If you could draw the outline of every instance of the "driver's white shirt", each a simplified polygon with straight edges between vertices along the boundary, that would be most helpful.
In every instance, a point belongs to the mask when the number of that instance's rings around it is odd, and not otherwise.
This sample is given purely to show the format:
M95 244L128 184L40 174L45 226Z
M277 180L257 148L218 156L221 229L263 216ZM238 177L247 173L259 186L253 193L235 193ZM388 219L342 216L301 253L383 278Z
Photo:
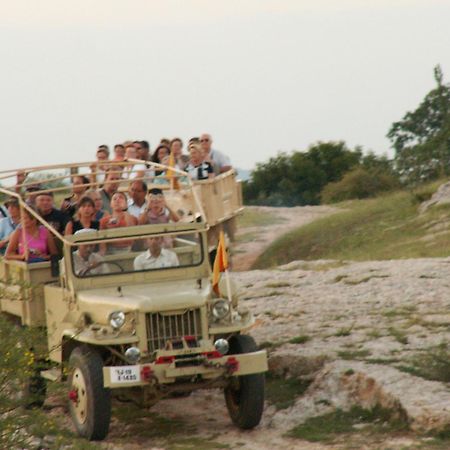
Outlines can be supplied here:
M91 253L87 260L82 258L77 250L73 253L73 257L74 271L76 275L82 275L84 271L88 271L87 273L91 275L109 273L105 264L98 264L104 261L102 256L97 253ZM96 265L96 267L92 267Z
M149 250L137 256L134 261L134 268L136 271L141 270L146 270L169 267L174 267L179 266L179 261L176 253L170 250L162 248L159 257L154 257Z

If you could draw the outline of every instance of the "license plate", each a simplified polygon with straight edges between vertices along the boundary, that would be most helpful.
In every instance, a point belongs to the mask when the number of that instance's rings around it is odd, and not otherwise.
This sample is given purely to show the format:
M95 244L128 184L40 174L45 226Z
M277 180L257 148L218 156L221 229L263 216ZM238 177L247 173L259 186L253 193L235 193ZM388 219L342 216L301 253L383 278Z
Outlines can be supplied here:
M136 365L126 366L110 367L110 377L111 383L118 383L123 384L139 382L141 381L140 366Z

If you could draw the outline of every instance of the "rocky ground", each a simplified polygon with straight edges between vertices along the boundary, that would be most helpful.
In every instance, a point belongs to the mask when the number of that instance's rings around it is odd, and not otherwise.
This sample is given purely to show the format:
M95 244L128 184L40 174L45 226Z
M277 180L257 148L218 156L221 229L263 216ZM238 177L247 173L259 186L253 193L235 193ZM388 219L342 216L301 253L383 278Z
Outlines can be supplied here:
M243 305L248 306L256 315L256 323L250 332L259 344L268 350L271 373L268 382L268 399L263 421L256 429L245 433L232 426L226 412L221 392L213 390L195 393L187 398L162 401L146 413L128 405L116 404L110 435L101 447L109 449L260 449L450 449L450 440L436 439L439 434L448 435L450 420L450 364L446 347L450 334L450 258L363 262L337 261L298 261L270 270L242 271L234 274L242 289ZM348 411L355 407L380 408L384 415L367 422L362 417L341 434L318 436L316 443L305 439L305 432L297 428L297 437L292 437L292 430L314 417L325 417L323 428L331 426L334 419L329 414L338 409ZM252 242L250 258L247 252L237 252L234 261L244 258L241 268L248 264L280 230L280 223L265 228ZM309 219L333 211L308 207ZM304 210L296 208L297 219L287 219L282 226L291 227ZM51 414L61 415L62 409L55 404Z

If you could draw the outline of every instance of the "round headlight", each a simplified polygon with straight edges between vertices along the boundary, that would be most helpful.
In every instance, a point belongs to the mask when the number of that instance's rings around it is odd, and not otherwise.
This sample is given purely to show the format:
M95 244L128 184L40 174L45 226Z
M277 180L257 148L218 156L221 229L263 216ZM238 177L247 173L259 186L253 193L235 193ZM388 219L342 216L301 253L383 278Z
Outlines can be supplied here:
M111 327L115 329L119 329L124 325L125 321L125 313L121 311L113 311L109 316L109 320Z
M228 352L229 348L229 344L227 340L222 338L219 339L218 339L214 342L214 346L218 352L222 355L224 355Z
M215 319L220 320L226 317L230 310L230 306L228 301L222 299L218 299L213 305L212 309L212 313Z
M129 347L125 352L125 356L127 359L129 361L134 364L135 363L136 363L140 360L141 354L139 348L135 347Z

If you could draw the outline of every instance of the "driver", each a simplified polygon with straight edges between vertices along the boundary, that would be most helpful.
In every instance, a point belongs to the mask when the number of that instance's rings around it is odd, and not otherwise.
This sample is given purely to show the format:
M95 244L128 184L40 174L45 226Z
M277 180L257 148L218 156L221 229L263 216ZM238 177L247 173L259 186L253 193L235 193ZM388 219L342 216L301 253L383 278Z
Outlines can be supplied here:
M138 255L134 260L134 269L137 271L179 266L179 261L176 253L163 247L164 238L160 236L147 238L147 244L148 250Z
M79 276L105 274L109 272L107 264L104 264L104 259L99 253L95 252L95 245L87 243L85 244L79 244L77 250L73 254L73 263L75 274ZM75 235L90 231L96 231L92 229L83 229L77 231Z

